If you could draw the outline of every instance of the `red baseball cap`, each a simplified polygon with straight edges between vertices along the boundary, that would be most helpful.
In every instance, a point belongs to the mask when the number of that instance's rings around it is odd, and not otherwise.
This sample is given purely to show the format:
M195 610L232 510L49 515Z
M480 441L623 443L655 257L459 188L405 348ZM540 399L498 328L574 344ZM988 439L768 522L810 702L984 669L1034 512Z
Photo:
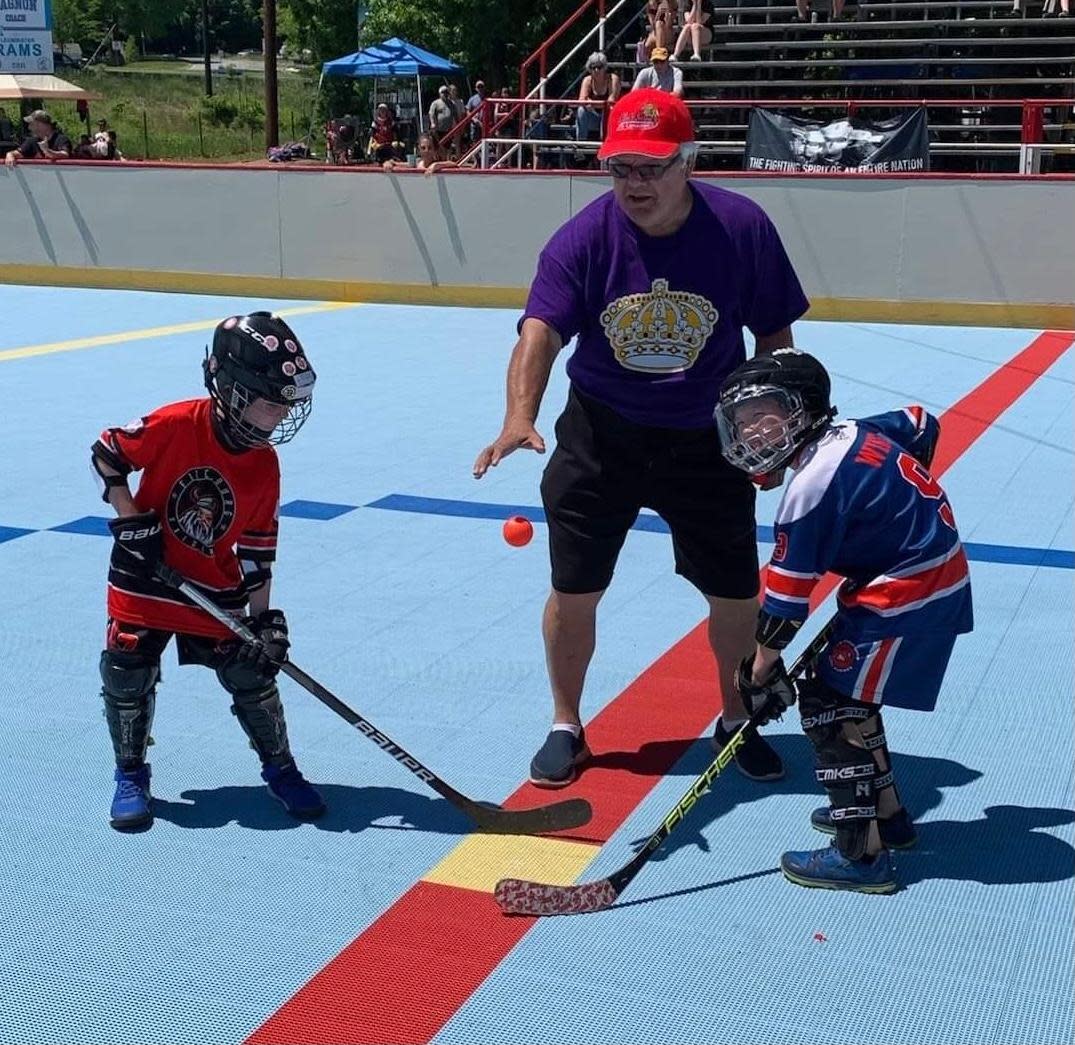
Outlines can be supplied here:
M600 160L626 154L636 154L662 159L670 158L682 143L694 142L694 128L690 113L682 98L656 88L640 88L632 91L616 102L610 113L608 134L597 154Z

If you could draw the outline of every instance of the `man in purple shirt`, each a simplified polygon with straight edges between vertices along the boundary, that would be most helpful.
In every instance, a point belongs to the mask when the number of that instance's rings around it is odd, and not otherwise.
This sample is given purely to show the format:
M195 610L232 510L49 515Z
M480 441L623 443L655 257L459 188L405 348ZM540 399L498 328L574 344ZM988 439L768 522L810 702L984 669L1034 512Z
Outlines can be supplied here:
M753 648L759 581L752 483L724 461L711 414L722 380L745 359L744 325L754 333L757 354L793 345L790 326L809 306L774 227L759 206L739 195L690 179L696 153L692 120L682 99L655 89L638 89L615 104L599 158L607 160L614 187L558 229L541 254L508 370L506 415L502 431L474 462L476 479L517 448L544 452L545 444L534 425L553 362L563 345L578 337L566 368L572 384L567 405L556 425L557 444L540 484L549 530L553 588L544 612L543 630L554 705L553 728L530 765L530 781L541 787L567 786L589 756L579 712L585 674L594 651L596 611L628 531L644 505L658 512L671 529L676 571L698 588L709 604L709 635L717 663L723 710L712 740L718 750L748 715L732 683L738 664ZM740 749L736 765L753 780L777 780L785 772L777 755L760 736Z

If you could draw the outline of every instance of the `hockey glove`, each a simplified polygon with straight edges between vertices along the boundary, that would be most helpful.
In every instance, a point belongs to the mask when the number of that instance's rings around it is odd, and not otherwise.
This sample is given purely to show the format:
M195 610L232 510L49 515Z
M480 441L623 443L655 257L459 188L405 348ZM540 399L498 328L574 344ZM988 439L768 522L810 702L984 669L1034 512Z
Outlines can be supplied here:
M796 699L795 687L787 673L782 658L776 661L764 683L756 684L752 681L754 657L750 654L741 662L736 678L736 687L750 715L764 708L768 709L766 715L759 721L760 725L781 717L784 711L793 705Z
M156 511L150 511L116 518L109 521L108 525L115 541L110 562L116 570L152 580L156 566L161 560L163 552L163 540L161 523Z
M256 641L243 643L237 654L237 660L245 664L253 670L268 677L275 677L282 662L286 660L290 646L286 617L281 610L268 609L257 615L245 618L243 622L256 636Z

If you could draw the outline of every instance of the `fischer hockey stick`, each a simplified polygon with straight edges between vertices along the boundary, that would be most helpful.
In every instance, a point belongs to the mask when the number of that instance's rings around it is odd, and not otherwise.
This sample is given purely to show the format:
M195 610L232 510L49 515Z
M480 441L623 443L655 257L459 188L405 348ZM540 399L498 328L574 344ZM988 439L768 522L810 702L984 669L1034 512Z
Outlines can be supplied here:
M711 783L726 769L742 746L768 714L768 707L763 707L753 714L731 738L713 761L691 785L634 857L620 869L603 879L574 885L553 885L512 878L499 880L494 891L494 896L503 913L510 915L546 916L595 912L609 908L710 787ZM797 678L822 650L830 630L830 621L797 658L789 672L790 677Z
M488 833L529 835L580 827L589 822L593 811L588 802L580 797L526 810L505 810L494 804L475 801L454 789L421 762L288 659L279 666L283 672L457 808L467 814L481 830ZM158 564L157 572L161 579L184 594L189 600L245 641L257 641L256 636L240 621L216 605L178 573L164 564Z

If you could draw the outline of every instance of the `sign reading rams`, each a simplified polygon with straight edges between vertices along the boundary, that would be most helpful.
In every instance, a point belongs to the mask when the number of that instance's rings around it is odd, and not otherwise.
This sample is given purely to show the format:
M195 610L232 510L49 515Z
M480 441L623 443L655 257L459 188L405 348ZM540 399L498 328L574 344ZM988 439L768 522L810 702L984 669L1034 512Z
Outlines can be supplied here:
M54 67L52 33L50 29L24 29L12 27L0 21L0 73L19 74L42 74L53 73ZM15 3L19 0L0 0L0 3Z
M0 29L17 30L38 30L51 29L52 23L51 0L0 0Z

